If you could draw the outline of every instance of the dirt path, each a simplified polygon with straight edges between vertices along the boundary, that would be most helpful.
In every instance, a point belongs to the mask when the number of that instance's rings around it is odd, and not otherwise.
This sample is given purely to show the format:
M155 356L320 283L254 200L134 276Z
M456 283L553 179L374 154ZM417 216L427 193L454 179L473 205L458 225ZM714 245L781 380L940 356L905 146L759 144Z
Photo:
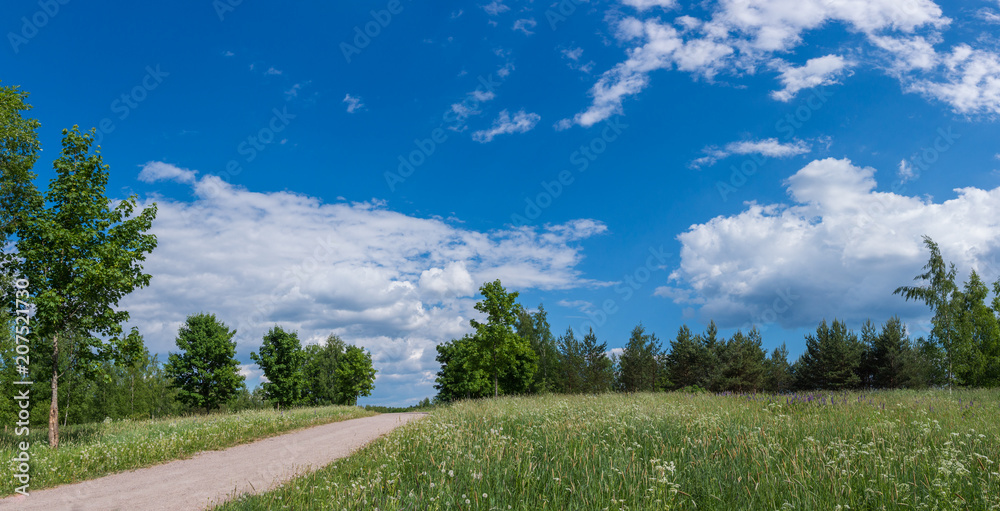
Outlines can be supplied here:
M409 421L427 414L399 413L355 419L314 427L218 451L202 452L188 459L174 461L152 467L115 474L92 480L43 490L31 491L29 497L17 496L0 499L0 510L42 511L81 510L201 510L224 501L235 495L269 490L298 475L317 469L349 454L367 443Z

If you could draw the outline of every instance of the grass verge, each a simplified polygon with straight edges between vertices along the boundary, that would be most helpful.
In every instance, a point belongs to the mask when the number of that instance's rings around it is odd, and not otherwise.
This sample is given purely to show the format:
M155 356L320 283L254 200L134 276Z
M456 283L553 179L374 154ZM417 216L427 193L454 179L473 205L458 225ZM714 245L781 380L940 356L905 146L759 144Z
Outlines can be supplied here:
M30 442L31 490L97 478L106 475L184 458L201 451L222 449L306 427L375 415L375 413L355 407L332 406L286 410L245 411L239 413L139 421L128 420L71 426L60 430L60 447L55 450L48 448L46 429L34 429L28 438ZM15 444L25 439L5 433L0 439L0 456L8 461L8 474L14 473ZM16 483L12 478L5 478L0 485L3 496L13 494Z
M866 509L1000 509L1000 390L964 390L954 391L848 393L788 396L727 396L675 393L657 394L507 398L462 403L436 410L430 417L404 426L351 456L263 495L243 497L217 508L221 510L324 509L534 509L566 510L683 509L855 510Z

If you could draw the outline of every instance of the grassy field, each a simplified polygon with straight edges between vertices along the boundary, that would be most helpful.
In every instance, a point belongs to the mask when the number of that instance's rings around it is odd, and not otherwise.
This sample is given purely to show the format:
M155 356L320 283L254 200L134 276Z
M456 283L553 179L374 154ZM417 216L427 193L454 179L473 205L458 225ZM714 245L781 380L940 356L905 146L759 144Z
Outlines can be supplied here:
M317 509L549 509L553 510L720 509L817 510L909 509L1000 509L1000 390L850 393L788 396L724 396L687 393L516 398L461 403L434 411L431 416L399 429L348 458L263 495L243 498L217 508L222 510Z
M277 411L248 411L237 413L142 421L113 421L60 428L60 447L56 450L48 449L46 429L33 429L29 438L31 461L31 490L96 478L108 474L187 457L197 452L228 447L300 428L368 416L376 414L356 407L331 406ZM16 453L14 443L25 439L8 433L0 438L0 459L10 460ZM4 478L0 486L3 496L12 494L16 485L12 478ZM8 474L14 473L13 462L8 461Z

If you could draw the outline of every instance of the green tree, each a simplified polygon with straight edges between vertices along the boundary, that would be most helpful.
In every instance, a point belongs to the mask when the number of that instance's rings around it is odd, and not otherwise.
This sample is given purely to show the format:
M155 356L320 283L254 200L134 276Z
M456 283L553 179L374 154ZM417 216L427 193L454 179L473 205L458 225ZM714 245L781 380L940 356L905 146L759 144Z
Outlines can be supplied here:
M586 361L582 343L576 338L573 329L569 326L566 332L558 338L557 345L559 356L559 370L560 390L565 393L578 393L584 391L584 373Z
M478 343L471 336L467 336L438 345L436 349L438 353L436 360L440 363L441 367L437 374L435 387L438 391L436 399L442 402L449 402L461 399L469 399L487 397L489 389L489 376L486 371L482 369L478 361Z
M264 336L262 344L258 353L251 353L251 359L261 367L268 382L263 383L262 387L268 399L280 406L289 407L301 402L303 395L304 381L303 370L304 354L296 332L285 332L281 327L276 325Z
M770 355L766 363L767 371L765 385L765 389L770 392L777 393L787 392L791 389L793 382L791 366L788 361L788 349L783 342L780 347L775 348Z
M36 174L32 171L40 146L36 133L40 124L36 119L24 118L23 113L33 108L27 102L28 94L15 87L0 87L0 287L0 297L10 291L9 282L16 270L16 255L5 250L17 234L26 227L30 214L42 207L42 198L34 184Z
M863 346L854 333L847 330L846 325L836 319L829 327L824 319L817 328L815 335L809 333L806 337L806 350L800 357L795 366L796 386L806 390L842 390L860 387L861 382L860 371Z
M764 386L766 373L766 354L761 347L762 341L759 331L754 327L747 335L738 330L727 343L723 353L720 391L749 392L761 390Z
M962 347L961 356L964 360L961 372L956 374L959 381L967 385L979 387L994 387L1000 384L1000 327L993 311L987 303L989 290L974 269L961 291L954 294L952 307L955 320L955 336L962 341L957 344Z
M700 347L699 352L701 357L699 362L694 365L698 368L698 385L703 388L718 391L718 383L721 377L721 357L726 344L724 339L720 340L718 337L718 330L714 321L710 321L705 333L695 338L699 341Z
M499 396L499 376L501 371L513 364L518 345L524 341L514 333L513 328L521 308L516 302L517 292L507 293L499 279L481 286L480 291L484 299L476 303L475 310L487 314L487 323L481 323L473 319L469 322L476 331L475 339L479 344L479 350L483 355L481 359L485 369L492 377L494 384L494 396Z
M329 405L337 403L336 386L336 372L340 356L344 353L346 346L342 339L338 336L331 334L323 345L314 344L306 346L304 350L303 372L304 378L304 398L310 405Z
M36 206L19 230L18 248L21 274L29 280L31 295L36 308L33 335L45 340L45 350L38 354L49 358L51 369L51 398L49 416L49 444L54 448L58 446L58 393L59 379L67 369L59 364L61 351L68 348L81 355L108 353L102 347L101 335L114 336L120 334L122 324L130 318L128 312L117 306L120 300L135 289L148 285L151 276L144 273L141 263L156 246L156 237L147 233L156 214L155 204L135 215L136 201L135 195L114 205L105 195L109 172L99 153L90 154L94 132L82 133L76 128L64 131L61 156L54 163L56 177L51 181L45 200L46 207ZM67 346L79 339L83 345Z
M931 342L939 344L943 349L947 374L946 378L950 386L955 380L956 371L964 373L968 362L967 355L970 351L968 344L956 334L954 311L955 306L954 299L958 289L955 283L956 271L954 264L948 267L942 256L938 245L928 235L922 238L930 253L928 263L922 268L926 271L913 279L925 283L919 286L901 286L892 293L901 295L908 301L912 299L921 301L930 307L934 314L932 321L933 326L930 337Z
M369 396L374 388L375 375L377 371L373 366L371 355L362 348L352 345L347 346L343 355L339 357L336 375L336 383L337 403L342 405L355 406L360 396Z
M184 324L180 329L175 343L182 352L169 354L166 371L173 382L173 386L179 390L178 398L187 405L196 408L204 408L208 412L231 400L236 395L237 391L245 386L244 376L239 373L239 363L235 358L236 353L235 330L231 330L212 314L201 313L189 316Z
M902 378L911 344L906 332L906 327L898 317L892 316L877 332L871 322L867 321L862 329L862 341L865 345L864 363L867 380L867 384L875 388L895 389L904 386Z
M618 359L618 378L617 385L619 389L625 392L646 392L656 390L660 371L658 361L661 349L658 339L651 333L646 335L644 327L640 324L633 329L629 340Z
M534 313L529 313L523 309L519 312L516 327L517 334L528 341L530 347L538 355L538 368L532 390L536 392L550 392L558 389L559 373L559 356L556 345L556 340L551 331L546 312L543 305L539 304L538 311Z
M665 356L665 363L666 379L668 383L667 388L674 390L703 384L703 376L705 369L702 365L705 361L706 349L691 332L687 325L682 325L678 330L677 336L671 341L669 353Z
M583 372L583 378L582 391L590 393L601 393L610 391L614 381L613 363L607 354L607 342L599 342L592 328L584 337L581 348L585 362L585 368Z

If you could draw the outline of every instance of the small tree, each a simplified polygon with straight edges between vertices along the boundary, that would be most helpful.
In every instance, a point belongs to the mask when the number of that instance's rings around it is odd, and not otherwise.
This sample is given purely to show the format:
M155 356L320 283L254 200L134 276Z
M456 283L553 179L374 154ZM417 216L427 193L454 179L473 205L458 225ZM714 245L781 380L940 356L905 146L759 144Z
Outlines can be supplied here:
M136 196L114 204L104 195L109 173L99 153L91 153L94 132L82 133L75 127L63 132L63 149L53 165L57 175L50 183L45 202L48 207L38 205L21 220L17 243L21 274L30 281L30 292L36 307L33 334L45 343L43 355L50 359L51 395L49 418L49 445L54 448L58 446L58 396L59 378L69 369L60 363L60 351L71 352L71 359L109 353L99 336L115 336L121 333L121 324L128 320L129 312L117 307L119 301L134 290L148 285L151 275L143 273L141 264L156 245L156 237L148 233L156 213L155 204L135 215Z
M507 293L499 279L481 286L480 291L484 299L476 303L475 309L487 315L487 323L481 323L473 319L469 322L476 330L476 339L483 357L481 358L483 366L492 377L494 384L494 396L499 396L499 373L514 362L515 352L514 346L520 339L513 331L521 307L516 302L517 292Z
M338 404L352 406L356 405L359 396L369 396L374 388L374 381L377 370L373 366L371 355L361 348L350 344L339 359L336 375Z
M273 401L279 406L289 407L301 402L304 384L303 363L305 356L296 332L285 332L281 327L276 325L264 337L259 353L251 353L251 359L261 367L267 380L262 386L267 398Z
M169 354L166 370L168 375L172 380L172 386L179 389L178 398L187 405L197 408L205 408L207 413L236 396L238 390L244 387L244 376L239 373L239 364L235 357L236 353L235 330L231 331L212 314L201 313L189 316L179 331L176 344L182 352Z

